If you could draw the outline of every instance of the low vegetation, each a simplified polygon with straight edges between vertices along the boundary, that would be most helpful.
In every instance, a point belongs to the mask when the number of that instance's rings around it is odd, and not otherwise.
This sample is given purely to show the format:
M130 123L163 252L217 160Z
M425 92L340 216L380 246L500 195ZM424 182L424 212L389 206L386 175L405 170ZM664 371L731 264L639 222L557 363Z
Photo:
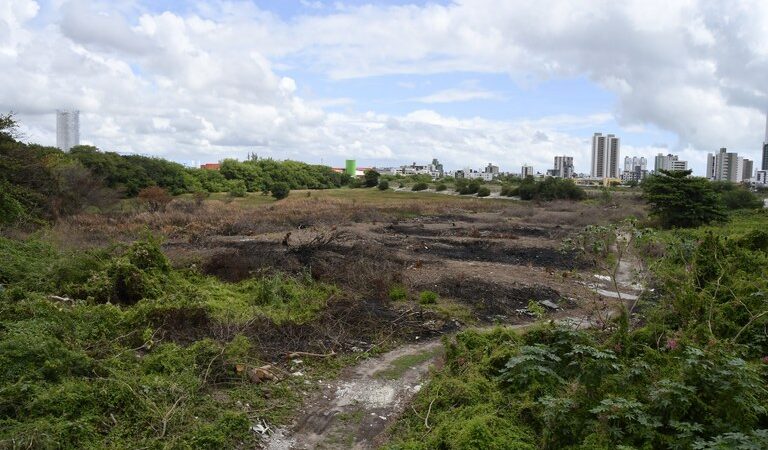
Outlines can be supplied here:
M763 293L768 291L768 236L763 229L766 213L740 213L728 224L681 232L643 232L636 242L638 253L645 256L656 289L641 298L642 321L631 321L625 312L605 328L583 331L548 324L522 334L500 328L490 332L466 331L449 341L445 366L418 395L411 413L397 425L391 449L448 448L569 448L765 448L768 444L768 375L765 356L768 352L768 304Z

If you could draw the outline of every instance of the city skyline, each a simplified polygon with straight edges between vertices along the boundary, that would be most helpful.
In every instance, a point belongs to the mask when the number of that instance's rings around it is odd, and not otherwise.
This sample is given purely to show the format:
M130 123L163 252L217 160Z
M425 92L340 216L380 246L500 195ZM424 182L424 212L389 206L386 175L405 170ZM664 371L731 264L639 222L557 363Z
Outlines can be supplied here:
M184 162L239 158L254 151L263 156L337 165L352 157L367 165L391 165L427 154L439 155L449 167L479 166L489 159L511 168L527 162L536 167L549 167L555 155L574 155L575 172L589 172L591 134L596 130L622 137L622 151L650 159L659 153L680 155L698 175L705 172L706 154L724 146L762 164L767 93L762 78L768 38L759 30L768 17L768 6L761 2L739 2L741 9L695 1L682 3L590 1L578 6L564 0L540 3L472 1L459 2L245 2L222 5L216 2L138 1L118 4L84 0L62 2L17 0L0 21L7 32L0 44L0 54L8 69L0 103L17 112L28 140L54 146L57 136L51 113L62 104L81 111L83 142L112 152L149 154ZM597 59L606 31L620 36L602 58ZM750 62L745 70L733 70L733 58Z

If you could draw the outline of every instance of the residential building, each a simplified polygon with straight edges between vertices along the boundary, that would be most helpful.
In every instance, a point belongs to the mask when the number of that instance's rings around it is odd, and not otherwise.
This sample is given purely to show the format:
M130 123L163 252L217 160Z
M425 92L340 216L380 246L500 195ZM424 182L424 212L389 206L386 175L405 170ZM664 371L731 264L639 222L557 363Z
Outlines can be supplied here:
M768 170L758 170L757 172L756 170L756 175L755 179L757 184L764 184L762 185L768 184Z
M721 148L717 154L709 153L707 157L707 166L706 177L711 180L737 182L742 182L743 180L751 178L751 174L753 166L753 161L739 157L737 153L727 152L727 148Z
M200 169L207 170L220 170L220 163L207 163L200 165Z
M762 148L762 155L761 170L765 171L768 170L768 113L766 116L766 125L765 136Z
M742 158L742 180L751 180L754 170L754 165L753 161L745 158Z
M573 157L569 156L554 156L554 168L547 171L548 175L561 178L573 178L574 174Z
M57 110L56 114L57 136L57 147L64 151L68 151L73 147L79 145L79 111L75 110Z
M647 159L644 157L632 157L626 156L624 162L624 169L621 175L621 180L624 182L636 181L638 182L644 179L647 175Z
M683 171L688 170L688 165L687 161L679 160L679 156L670 154L666 155L660 153L655 157L654 168L654 172L658 173L660 170L671 171Z
M529 176L534 176L534 170L532 166L528 165L523 165L521 169L521 178L525 178Z
M493 176L498 176L499 174L499 167L494 165L490 163L484 168L484 173L489 173L495 175Z
M592 140L592 155L591 176L595 178L619 178L618 168L618 164L620 153L620 139L612 134L604 136L600 133L595 133Z

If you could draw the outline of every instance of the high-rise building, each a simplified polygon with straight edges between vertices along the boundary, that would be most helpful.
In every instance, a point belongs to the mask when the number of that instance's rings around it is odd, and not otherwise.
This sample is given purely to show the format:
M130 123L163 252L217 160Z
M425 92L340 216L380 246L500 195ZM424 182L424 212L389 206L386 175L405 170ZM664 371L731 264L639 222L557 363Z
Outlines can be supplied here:
M624 170L621 175L621 179L626 182L631 181L642 181L647 175L647 159L644 157L632 157L626 156L624 162Z
M79 145L79 111L75 110L57 110L56 116L57 132L57 147L64 151L68 151L73 147Z
M642 170L647 170L647 159L644 157L631 157L627 156L624 160L624 171L631 171L638 167Z
M574 173L573 157L569 156L554 156L554 169L548 170L548 174L555 177L566 178L572 178Z
M620 153L620 140L612 134L604 136L600 133L595 133L592 140L592 157L591 176L597 178L618 178L618 164Z
M766 116L766 125L765 136L762 149L762 157L761 170L768 170L768 113Z
M753 161L745 158L742 158L742 166L741 170L742 174L742 180L748 180L752 178L753 173L754 169L754 165Z
M719 152L715 154L710 153L707 157L707 168L706 177L711 180L737 182L738 183L752 177L753 162L740 156L736 153L727 152L727 148L721 148Z
M659 153L655 158L654 168L654 172L658 173L660 170L671 171L683 171L687 170L687 161L679 160L679 156L670 154L666 155Z
M521 177L523 178L534 175L534 170L532 166L527 165L523 165L521 169Z

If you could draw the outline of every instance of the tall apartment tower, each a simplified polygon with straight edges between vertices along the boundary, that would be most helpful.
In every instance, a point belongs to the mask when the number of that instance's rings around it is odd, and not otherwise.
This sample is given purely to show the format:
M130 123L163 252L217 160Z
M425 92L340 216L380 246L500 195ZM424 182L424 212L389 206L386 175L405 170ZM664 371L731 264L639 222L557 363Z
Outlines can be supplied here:
M765 136L762 149L762 155L761 170L768 170L768 113L766 116L766 125Z
M620 153L620 140L612 134L604 136L600 133L595 133L592 140L592 157L591 176L597 178L619 178L619 173L618 164Z
M753 162L740 156L736 153L729 153L726 148L721 148L719 152L715 154L708 154L707 161L707 168L706 177L711 180L728 181L738 183L751 178L752 174Z
M554 156L554 169L549 173L553 176L563 178L572 178L574 172L573 157L569 156Z
M73 147L79 145L79 111L75 110L57 110L56 114L57 134L57 147L64 151L68 151Z

